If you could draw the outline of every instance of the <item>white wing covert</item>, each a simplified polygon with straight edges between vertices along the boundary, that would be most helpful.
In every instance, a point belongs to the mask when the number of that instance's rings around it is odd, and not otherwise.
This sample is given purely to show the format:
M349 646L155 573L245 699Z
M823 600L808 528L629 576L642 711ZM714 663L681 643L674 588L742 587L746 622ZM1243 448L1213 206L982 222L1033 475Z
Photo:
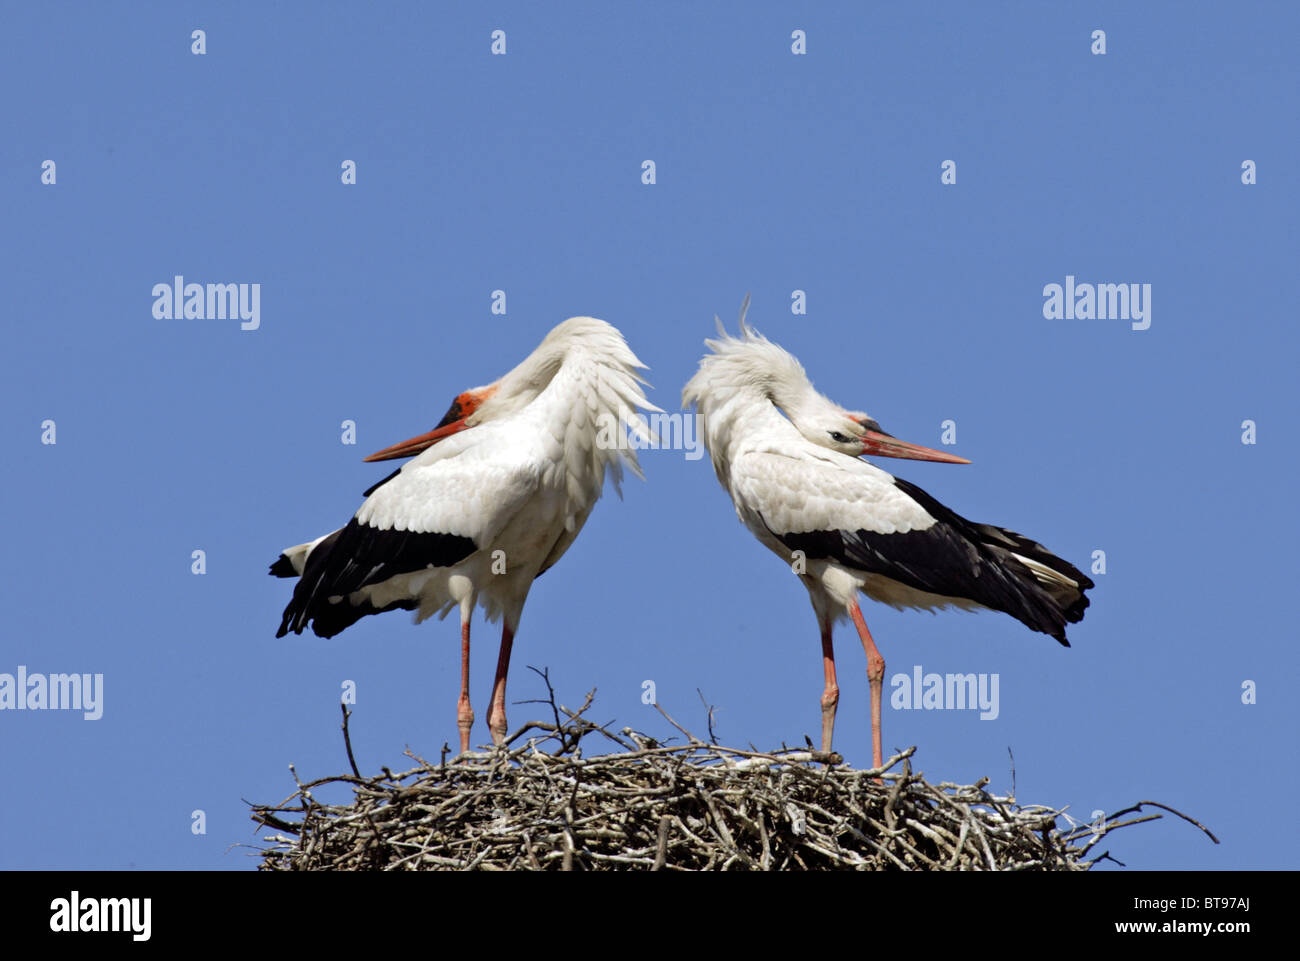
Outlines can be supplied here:
M878 533L901 533L929 528L936 521L923 507L893 484L893 476L865 462L833 453L821 458L801 453L790 455L764 451L741 454L731 466L732 497L743 516L745 508L761 516L762 521L773 534L866 530Z

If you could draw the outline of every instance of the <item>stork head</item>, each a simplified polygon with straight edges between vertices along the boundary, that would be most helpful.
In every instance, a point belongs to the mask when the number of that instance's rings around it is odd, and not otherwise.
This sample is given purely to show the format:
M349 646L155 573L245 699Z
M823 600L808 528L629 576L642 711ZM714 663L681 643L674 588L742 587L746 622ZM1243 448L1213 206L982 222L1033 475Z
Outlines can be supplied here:
M616 328L605 321L589 317L573 317L555 326L530 355L495 382L465 391L455 397L443 418L431 431L391 446L366 457L366 462L412 457L451 435L489 421L515 413L533 402L549 385L563 365L577 353L579 360L601 370L604 395L619 398L630 410L639 407L659 410L647 402L638 385L644 382L637 372L644 367ZM635 459L628 458L635 470Z
M491 384L464 391L454 398L447 412L433 430L390 446L365 458L367 462L381 461L414 456L446 437L471 427L483 418L484 413L491 414L490 410L486 411L481 410L494 396L499 388L499 381Z
M846 410L817 391L797 358L747 325L745 318L749 302L748 295L741 309L739 336L731 336L718 321L719 338L705 342L713 351L701 360L700 369L684 389L683 404L696 404L708 421L719 409L743 418L746 404L736 402L737 398L749 398L748 403L765 400L778 408L801 435L813 444L855 457L869 455L949 463L970 463L961 457L902 441L883 431L878 423L864 412Z
M876 420L863 412L845 410L814 391L809 383L808 390L815 398L786 411L787 416L802 435L812 443L856 457L865 455L958 464L970 464L968 459L903 441L884 431Z

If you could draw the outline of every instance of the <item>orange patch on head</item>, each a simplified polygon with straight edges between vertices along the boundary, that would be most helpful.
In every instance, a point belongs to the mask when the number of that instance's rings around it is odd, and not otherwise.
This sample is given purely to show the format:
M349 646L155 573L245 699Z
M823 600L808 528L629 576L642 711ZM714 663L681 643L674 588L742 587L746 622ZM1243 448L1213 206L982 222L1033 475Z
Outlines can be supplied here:
M465 419L472 415L483 403L497 391L495 384L475 391L465 391L455 397L447 412L435 427L435 430L449 425L457 421Z

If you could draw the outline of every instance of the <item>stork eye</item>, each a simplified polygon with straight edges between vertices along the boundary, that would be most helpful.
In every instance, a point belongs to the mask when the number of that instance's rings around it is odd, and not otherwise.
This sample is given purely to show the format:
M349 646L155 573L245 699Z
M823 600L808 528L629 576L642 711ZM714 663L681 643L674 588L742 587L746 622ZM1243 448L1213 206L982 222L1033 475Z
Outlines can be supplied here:
M849 438L842 433L837 431L831 431L829 434L832 440L838 443L849 443Z

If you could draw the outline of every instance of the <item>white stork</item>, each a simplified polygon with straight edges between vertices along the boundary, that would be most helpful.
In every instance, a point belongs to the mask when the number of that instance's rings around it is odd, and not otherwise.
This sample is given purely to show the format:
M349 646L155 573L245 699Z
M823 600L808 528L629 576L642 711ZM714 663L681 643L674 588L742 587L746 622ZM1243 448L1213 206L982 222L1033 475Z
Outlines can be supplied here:
M838 695L832 637L833 626L846 614L854 623L866 652L871 701L873 765L883 764L881 727L884 663L860 612L858 593L899 609L984 608L1002 611L1067 646L1065 624L1080 621L1089 602L1084 592L1095 585L1084 574L1034 541L1006 529L965 520L919 488L859 458L870 455L950 463L970 463L964 458L899 441L864 413L846 410L816 391L796 358L745 325L746 297L738 337L730 337L718 322L719 339L706 341L711 350L683 391L683 406L695 406L702 417L705 442L722 487L730 494L740 519L763 544L792 566L808 590L821 633L825 685L822 699L821 751L830 752Z
M299 578L276 637L310 626L319 637L332 637L366 615L399 609L416 611L415 622L459 608L461 626L461 687L457 714L461 752L467 751L474 717L469 698L469 641L471 616L477 602L489 621L503 620L501 644L487 725L496 744L506 735L505 686L513 639L532 581L558 561L574 541L601 494L607 469L617 491L624 463L641 478L635 452L625 443L598 443L600 429L645 433L635 409L659 410L645 400L638 371L645 369L616 328L598 318L574 317L556 326L523 362L494 383L460 393L435 429L366 457L367 462L419 455L365 492L365 501L346 526L308 543L286 549L271 566L271 575Z

